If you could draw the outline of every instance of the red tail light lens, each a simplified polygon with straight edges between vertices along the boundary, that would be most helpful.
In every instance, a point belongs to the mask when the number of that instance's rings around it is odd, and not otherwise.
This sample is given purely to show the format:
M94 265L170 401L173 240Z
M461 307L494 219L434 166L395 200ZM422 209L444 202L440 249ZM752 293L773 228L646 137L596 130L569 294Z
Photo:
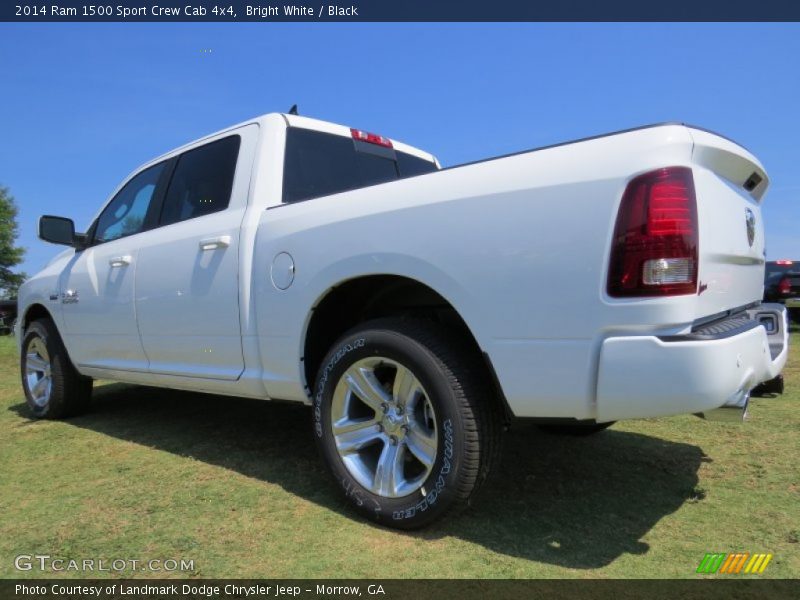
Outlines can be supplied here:
M779 281L778 289L779 293L783 295L787 295L791 293L791 283L788 277L784 277Z
M612 245L608 283L608 294L614 297L663 296L695 293L697 289L698 251L698 235L696 199L691 169L684 167L669 167L644 174L632 180L624 192L617 218Z

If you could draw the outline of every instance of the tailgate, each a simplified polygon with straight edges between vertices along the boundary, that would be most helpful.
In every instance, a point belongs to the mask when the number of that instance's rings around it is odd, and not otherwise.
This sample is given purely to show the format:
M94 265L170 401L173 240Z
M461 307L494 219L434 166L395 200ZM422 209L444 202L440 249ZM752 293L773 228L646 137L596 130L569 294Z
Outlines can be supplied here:
M689 128L694 144L692 159L698 210L699 243L698 297L696 318L703 318L760 301L763 295L765 259L764 229L760 206L769 183L767 175L758 160L744 148L726 139L705 131Z

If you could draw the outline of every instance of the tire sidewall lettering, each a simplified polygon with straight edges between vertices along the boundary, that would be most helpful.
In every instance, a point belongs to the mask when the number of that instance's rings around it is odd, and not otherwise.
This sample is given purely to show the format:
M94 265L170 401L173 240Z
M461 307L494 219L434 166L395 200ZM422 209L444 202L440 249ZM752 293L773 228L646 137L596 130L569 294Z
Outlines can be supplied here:
M314 431L317 437L321 439L323 435L322 412L322 405L325 388L331 372L340 361L349 353L365 346L366 342L366 338L359 338L350 343L346 343L339 348L336 353L329 361L326 365L318 382L315 396L313 401Z
M419 501L413 506L404 510L399 510L393 511L392 516L393 520L399 520L411 518L418 512L423 512L427 510L435 504L440 495L446 489L446 476L451 472L452 468L451 462L453 454L453 428L451 418L443 420L442 425L444 432L444 448L442 464L435 482L433 489L427 491Z

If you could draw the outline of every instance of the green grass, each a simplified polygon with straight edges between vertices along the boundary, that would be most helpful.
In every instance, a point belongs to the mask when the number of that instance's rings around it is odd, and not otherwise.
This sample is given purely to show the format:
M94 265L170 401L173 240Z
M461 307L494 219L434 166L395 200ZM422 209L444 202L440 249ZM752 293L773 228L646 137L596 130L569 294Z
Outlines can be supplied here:
M0 338L0 578L18 576L12 561L19 554L47 554L69 558L193 558L197 577L449 577L534 578L697 577L694 571L706 552L772 552L775 558L761 577L797 577L800 572L800 443L800 334L794 333L785 396L753 401L750 421L743 426L706 422L690 416L626 422L587 439L559 438L522 426L507 435L504 459L494 480L472 508L419 533L399 533L363 522L349 508L316 458L306 407L110 384L96 387L93 413L63 422L29 420L23 401L13 339Z

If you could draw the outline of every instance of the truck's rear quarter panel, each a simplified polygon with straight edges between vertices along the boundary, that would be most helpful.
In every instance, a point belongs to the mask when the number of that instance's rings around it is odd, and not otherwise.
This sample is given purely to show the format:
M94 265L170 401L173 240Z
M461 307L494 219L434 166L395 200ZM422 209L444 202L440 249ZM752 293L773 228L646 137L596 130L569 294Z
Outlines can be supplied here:
M280 397L304 397L297 355L283 351L290 339L301 355L308 312L332 287L348 279L371 274L395 274L417 279L443 295L465 319L481 348L489 355L511 410L518 416L593 419L602 414L597 405L601 349L607 340L621 336L668 336L688 333L697 320L759 301L763 277L763 233L758 202L768 182L756 159L729 141L679 124L641 129L453 168L422 176L280 207L261 216L255 272L268 271L271 258L283 250L292 254L296 265L295 285L281 293L262 278L256 278L255 294L263 311L258 315L259 333ZM626 185L639 174L670 166L693 168L698 203L700 295L615 299L606 293L610 250L616 217ZM749 207L756 220L754 245L748 243L745 212ZM755 172L760 174L761 185L749 193L740 186ZM660 415L681 412L685 407L679 404L659 408Z
M256 273L269 268L268 261L280 251L290 251L297 265L295 286L282 293L258 277L256 294L265 310L258 317L260 335L276 340L266 344L270 365L283 380L293 381L299 369L296 358L278 350L290 338L300 346L304 331L296 324L308 322L304 313L337 282L369 273L393 273L419 279L448 299L468 323L482 348L490 355L512 410L522 416L592 417L598 347L605 336L617 330L646 331L658 326L669 332L688 325L696 316L693 298L652 299L646 302L610 302L605 293L608 250L620 197L630 176L665 165L691 165L692 138L685 127L665 125L478 163L270 210L263 215L258 238ZM293 296L293 300L269 301L278 294Z

